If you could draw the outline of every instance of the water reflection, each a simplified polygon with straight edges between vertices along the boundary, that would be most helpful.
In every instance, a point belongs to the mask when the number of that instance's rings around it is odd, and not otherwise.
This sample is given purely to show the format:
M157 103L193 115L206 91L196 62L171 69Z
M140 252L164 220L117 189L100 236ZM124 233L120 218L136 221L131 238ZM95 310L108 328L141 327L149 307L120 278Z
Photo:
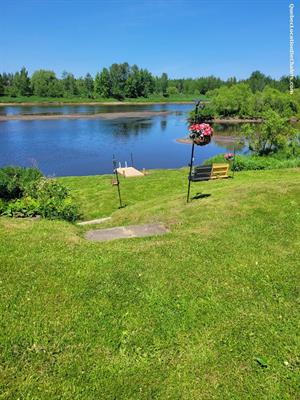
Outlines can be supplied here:
M151 129L153 125L153 119L149 118L150 119L135 119L127 118L129 119L121 120L119 119L115 121L110 123L112 130L111 128L111 133L115 136L123 136L128 137L131 135L137 135L146 133L151 130Z

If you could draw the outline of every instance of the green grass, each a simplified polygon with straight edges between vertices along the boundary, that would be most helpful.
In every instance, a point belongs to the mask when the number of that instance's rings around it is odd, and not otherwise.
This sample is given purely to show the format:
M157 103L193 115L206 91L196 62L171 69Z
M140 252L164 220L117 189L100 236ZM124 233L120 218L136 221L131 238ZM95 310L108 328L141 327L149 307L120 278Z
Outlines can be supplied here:
M112 215L112 220L104 226L159 221L164 222L172 232L164 236L98 243L84 241L83 234L86 229L60 221L37 221L0 218L1 314L1 399L268 399L299 399L300 344L299 339L299 268L300 184L299 169L276 171L238 172L233 179L192 184L192 197L199 192L210 195L185 204L187 170L153 171L144 178L121 180L121 190L127 207L119 210L115 187L110 186L110 176L61 178L71 189L81 204L85 218Z
M235 171L252 170L265 170L278 169L293 168L300 167L300 156L296 156L289 158L285 155L281 157L271 156L244 155L236 155L235 160L234 167ZM209 159L205 160L204 164L209 165L213 163L222 163L226 162L222 153L213 157ZM231 168L233 167L233 163L231 161Z
M80 97L60 98L31 96L15 97L4 96L0 96L0 107L2 103L47 103L75 103L92 103L96 102L99 103L106 102L118 102L118 100L114 98L84 98ZM147 98L127 98L120 102L120 104L130 102L128 103L158 102L168 103L173 102L193 102L195 99L195 95L174 95L167 97L160 96L156 95L153 95ZM199 96L204 99L205 99L205 96Z

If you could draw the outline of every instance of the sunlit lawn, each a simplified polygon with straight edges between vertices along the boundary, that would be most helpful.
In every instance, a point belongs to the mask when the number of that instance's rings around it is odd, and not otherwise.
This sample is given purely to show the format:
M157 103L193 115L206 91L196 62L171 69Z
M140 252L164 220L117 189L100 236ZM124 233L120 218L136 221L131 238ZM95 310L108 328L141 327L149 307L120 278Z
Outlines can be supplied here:
M72 191L80 204L85 219L112 215L113 219L102 226L113 226L157 221L164 222L172 232L164 236L99 243L86 242L83 236L85 229L60 221L37 221L0 218L1 314L1 399L281 399L299 399L300 344L299 339L299 283L300 169L237 173L234 179L193 184L192 196L201 193L209 196L193 200L186 206L187 170L153 171L144 178L121 180L121 191L126 207L119 210L115 187L111 186L111 176L60 178Z

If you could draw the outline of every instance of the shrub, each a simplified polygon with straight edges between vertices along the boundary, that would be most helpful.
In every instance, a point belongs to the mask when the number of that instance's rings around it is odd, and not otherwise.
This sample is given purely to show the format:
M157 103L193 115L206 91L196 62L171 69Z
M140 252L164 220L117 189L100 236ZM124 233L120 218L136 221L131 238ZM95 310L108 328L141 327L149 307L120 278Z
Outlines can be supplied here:
M6 204L6 206L2 213L2 215L4 215L12 217L31 217L35 216L39 214L39 204L37 200L33 199L30 197L25 197L21 199L12 200Z
M268 110L262 114L263 118L263 123L259 126L251 126L248 124L244 125L242 129L244 134L249 139L249 148L257 154L262 155L273 153L283 149L288 145L289 141L293 140L296 132L287 119L280 116L279 114L272 110Z
M54 179L43 178L38 181L34 182L28 189L27 194L31 196L37 200L39 204L39 213L42 217L50 219L63 219L69 221L74 221L79 218L80 214L77 206L73 200L70 196L69 191L66 187Z
M6 209L6 205L7 206L5 201L0 198L0 215L2 215Z
M17 199L22 197L27 187L34 182L41 178L42 174L37 168L25 168L14 166L8 166L0 169L0 198L7 200Z
M36 168L32 168L12 167L10 166L0 169L0 215L5 215L13 217L32 217L36 215L40 215L45 218L54 219L62 219L70 221L74 221L79 218L79 213L78 208L71 197L67 188L56 180L42 177L41 172Z
M50 198L40 205L39 211L41 216L45 218L52 219L61 219L66 220L72 222L76 221L80 216L77 205L73 203L72 198L67 198L63 200L58 200L54 198Z
M58 200L62 200L69 196L69 190L55 179L47 178L44 177L40 179L27 186L26 194L35 198L38 198L40 201L47 200L50 198L54 198Z

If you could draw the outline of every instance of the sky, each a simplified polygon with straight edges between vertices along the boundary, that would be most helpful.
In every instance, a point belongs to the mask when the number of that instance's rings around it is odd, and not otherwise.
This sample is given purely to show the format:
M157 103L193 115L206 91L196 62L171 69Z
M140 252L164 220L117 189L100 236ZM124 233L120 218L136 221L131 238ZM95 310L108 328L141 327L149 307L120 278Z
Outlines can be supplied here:
M149 70L156 75L166 72L171 78L195 77L213 75L226 79L235 75L238 79L246 78L256 69L275 78L289 74L289 4L291 0L109 0L1 0L0 72L14 72L25 66L31 75L36 69L49 69L55 71L59 78L63 71L72 72L77 78L89 72L94 75L103 68L115 63L127 62ZM299 74L300 8L300 0L294 0L294 18L295 62L296 74Z

